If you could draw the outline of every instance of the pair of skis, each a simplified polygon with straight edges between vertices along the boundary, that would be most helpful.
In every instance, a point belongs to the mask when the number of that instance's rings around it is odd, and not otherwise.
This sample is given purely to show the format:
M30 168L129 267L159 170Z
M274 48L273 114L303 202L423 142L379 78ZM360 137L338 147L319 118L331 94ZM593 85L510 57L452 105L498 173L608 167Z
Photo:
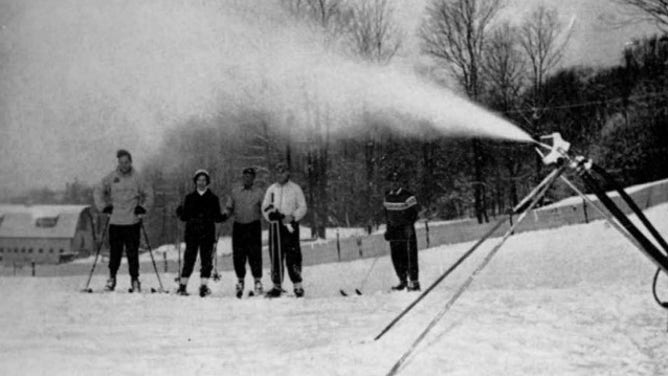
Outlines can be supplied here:
M88 293L92 293L93 289L89 286L96 267L101 251L103 245L110 226L110 216L107 216L106 224L105 224L101 240L97 248L93 264L89 273L85 287L80 291ZM150 290L151 293L167 293L162 283L149 240L143 221L140 220L140 230L144 237L151 259L154 270L159 283L159 289L152 288ZM95 232L93 230L93 238L96 242Z
M378 254L374 259L365 276L362 280L360 284L360 287L355 289L354 291L356 295L361 296L364 294L362 292L365 286L368 279L377 262L380 258L381 254ZM352 295L348 293L343 289L340 289L339 292L342 296L346 297Z

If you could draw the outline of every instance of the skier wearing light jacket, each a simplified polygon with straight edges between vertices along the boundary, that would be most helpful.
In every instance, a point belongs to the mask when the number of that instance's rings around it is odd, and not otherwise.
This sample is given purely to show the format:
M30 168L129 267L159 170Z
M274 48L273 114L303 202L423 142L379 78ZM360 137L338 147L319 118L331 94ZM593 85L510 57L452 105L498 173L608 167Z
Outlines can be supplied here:
M385 239L390 243L391 257L395 271L399 279L399 284L391 289L396 290L420 291L418 276L419 269L418 262L417 242L414 225L418 215L418 204L414 195L400 186L398 172L393 172L387 177L392 187L385 193L384 206L387 223L387 229L385 233Z
M140 291L138 250L140 241L141 219L147 212L153 204L153 191L150 185L146 184L138 173L132 166L132 157L128 151L122 149L117 151L118 167L102 179L101 183L94 188L94 201L97 209L110 216L109 221L109 239L110 249L109 270L110 274L105 289L111 291L115 289L116 283L116 274L120 265L123 251L125 247L131 281L131 291Z
M271 276L274 287L266 293L266 297L278 297L282 293L283 259L289 276L294 285L294 295L301 298L304 294L301 272L302 268L302 256L300 247L299 222L305 215L307 211L307 207L303 192L300 186L290 180L290 172L284 163L278 163L275 169L277 176L277 182L271 185L266 192L262 205L262 212L266 220L276 224L279 230L280 242L279 247L274 247L270 252L272 268ZM277 235L270 232L270 239ZM274 253L278 253L276 248L280 251L280 258Z

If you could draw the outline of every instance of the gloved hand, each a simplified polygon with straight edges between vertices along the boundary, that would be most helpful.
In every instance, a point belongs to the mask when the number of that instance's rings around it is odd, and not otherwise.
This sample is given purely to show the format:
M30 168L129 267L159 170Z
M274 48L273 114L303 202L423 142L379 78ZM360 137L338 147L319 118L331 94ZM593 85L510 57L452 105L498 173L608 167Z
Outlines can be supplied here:
M106 206L105 206L102 212L105 214L111 215L113 211L113 205L108 205Z
M176 209L175 215L176 213L177 218L181 219L182 218L184 213L183 212L184 210L182 205L179 205Z
M270 221L279 221L283 219L284 217L285 216L281 213L277 211L271 211L273 212L269 213L268 217Z
M137 216L146 214L146 210L142 207L143 206L137 205L134 210L134 214L137 215Z
M388 231L385 231L384 234L384 238L386 241L390 241L390 237Z
M227 213L222 213L218 218L214 221L218 223L225 222L229 217Z

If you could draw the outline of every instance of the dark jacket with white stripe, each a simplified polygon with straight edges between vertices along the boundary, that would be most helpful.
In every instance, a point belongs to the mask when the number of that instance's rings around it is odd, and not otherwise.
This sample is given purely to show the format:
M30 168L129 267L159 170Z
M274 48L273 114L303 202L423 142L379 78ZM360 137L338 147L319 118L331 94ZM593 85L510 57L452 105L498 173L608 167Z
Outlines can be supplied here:
M418 203L416 198L410 191L400 188L396 190L390 190L385 193L384 207L386 216L387 226L387 230L386 239L401 240L409 239L414 232L413 226L417 219L418 215Z

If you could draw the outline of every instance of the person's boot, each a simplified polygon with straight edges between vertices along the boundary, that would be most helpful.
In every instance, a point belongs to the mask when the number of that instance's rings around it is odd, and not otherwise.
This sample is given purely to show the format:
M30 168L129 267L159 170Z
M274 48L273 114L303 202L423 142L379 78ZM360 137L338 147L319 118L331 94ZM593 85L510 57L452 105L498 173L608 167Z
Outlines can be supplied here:
M302 298L304 296L305 292L303 288L302 287L298 287L294 289L295 296L298 298Z
M407 291L411 292L416 291L420 291L421 289L419 281L410 281L407 287Z
M179 295L184 296L188 296L187 288L185 284L180 284L176 293Z
M254 295L259 296L263 294L263 286L261 281L260 280L256 280L254 286Z
M404 290L407 286L406 282L404 281L400 281L400 282L398 285L394 286L391 287L392 291L400 291Z
M141 292L141 284L139 280L135 278L136 279L132 279L131 283L131 287L129 290L129 292L133 293L134 292Z
M235 287L236 295L237 298L241 299L243 295L244 287L244 283L241 279L236 285Z
M281 287L277 286L275 286L265 294L266 299L267 298L273 298L280 297L282 293L282 291Z
M105 291L114 291L116 284L116 277L114 276L110 276L108 279L104 288Z
M203 298L211 294L211 292L210 288L206 285L201 285L199 291L199 296Z

